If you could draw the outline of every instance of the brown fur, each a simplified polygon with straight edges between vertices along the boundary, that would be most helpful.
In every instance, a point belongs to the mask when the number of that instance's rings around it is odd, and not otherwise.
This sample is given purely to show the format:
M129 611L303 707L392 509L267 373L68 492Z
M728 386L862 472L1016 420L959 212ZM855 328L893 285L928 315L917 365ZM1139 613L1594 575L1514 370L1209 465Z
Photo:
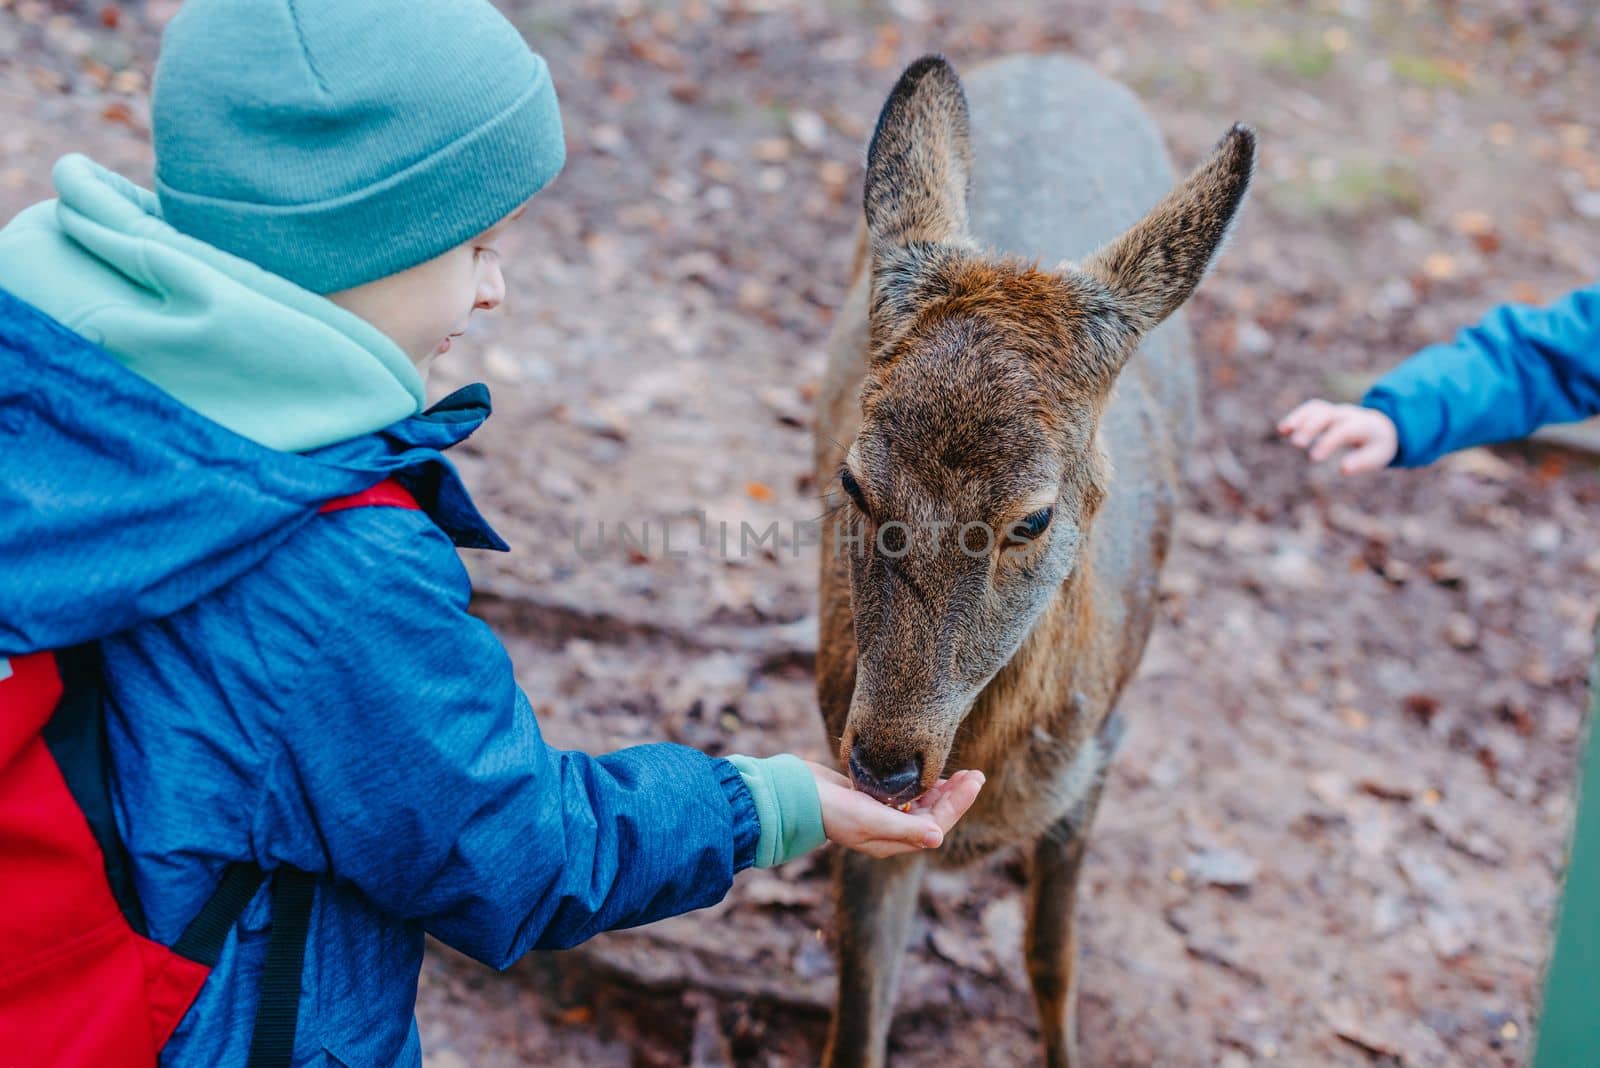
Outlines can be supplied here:
M823 528L818 692L823 716L843 768L855 753L873 767L899 767L920 759L922 789L957 768L981 768L989 785L935 859L958 864L1015 845L1032 850L1028 955L1050 1064L1073 1064L1073 903L1079 862L1116 732L1113 705L1136 668L1154 617L1154 578L1165 556L1178 467L1173 448L1158 442L1137 468L1115 472L1116 483L1143 487L1153 512L1143 527L1122 531L1095 527L1114 477L1099 429L1119 377L1142 337L1178 308L1198 284L1245 194L1253 165L1254 136L1243 126L1232 129L1209 160L1129 230L1075 267L1050 268L981 250L968 231L968 194L974 168L967 105L959 79L944 60L930 56L910 66L884 106L868 156L862 274L837 320L818 414L817 482L834 487L837 510ZM923 860L880 862L845 853L839 865L840 995L826 1059L830 1065L879 1064L886 1040L894 983ZM1048 499L1054 517L1039 539L969 555L954 544L961 524L985 523L1001 535ZM1133 555L1097 582L1106 548L1120 536L1117 551ZM866 500L864 510L844 495L839 476L846 463ZM1153 427L1163 416L1151 402L1136 413Z

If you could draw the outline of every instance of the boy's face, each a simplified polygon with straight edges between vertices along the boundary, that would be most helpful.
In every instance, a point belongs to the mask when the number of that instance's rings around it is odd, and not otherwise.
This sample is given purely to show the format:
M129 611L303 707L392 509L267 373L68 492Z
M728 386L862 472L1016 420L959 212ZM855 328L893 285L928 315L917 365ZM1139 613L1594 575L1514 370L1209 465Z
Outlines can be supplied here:
M496 309L505 297L505 283L501 272L499 242L507 227L526 211L526 204L484 232L433 259L393 275L328 295L328 299L369 322L393 340L408 356L426 381L433 360L449 350L453 341L466 331L473 311Z

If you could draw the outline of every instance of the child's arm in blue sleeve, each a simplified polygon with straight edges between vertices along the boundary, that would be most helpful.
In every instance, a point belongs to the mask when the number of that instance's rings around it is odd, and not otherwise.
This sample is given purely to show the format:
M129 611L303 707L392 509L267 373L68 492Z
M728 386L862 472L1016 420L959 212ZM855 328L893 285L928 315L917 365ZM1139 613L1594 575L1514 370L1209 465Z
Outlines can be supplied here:
M754 800L734 764L671 743L639 746L596 758L546 745L505 649L487 625L466 613L467 582L448 545L431 532L394 548L383 574L360 591L330 589L331 617L305 673L285 697L279 750L255 818L256 851L263 863L287 863L355 884L380 910L418 922L442 940L491 965L505 967L529 949L569 947L605 930L631 926L713 904L726 894L735 872L754 863L761 829Z
M1361 404L1386 413L1399 431L1399 451L1392 466L1424 466L1447 452L1475 445L1519 439L1546 423L1573 421L1600 412L1600 284L1575 291L1547 308L1502 304L1476 325L1463 329L1453 342L1424 348L1386 375L1368 391Z

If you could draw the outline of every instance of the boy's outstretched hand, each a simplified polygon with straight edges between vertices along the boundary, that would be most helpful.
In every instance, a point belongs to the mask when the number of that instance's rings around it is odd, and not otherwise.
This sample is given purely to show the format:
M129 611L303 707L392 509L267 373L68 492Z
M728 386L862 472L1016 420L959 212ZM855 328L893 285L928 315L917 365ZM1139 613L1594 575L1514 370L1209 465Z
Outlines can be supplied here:
M824 830L828 839L854 851L878 858L940 846L945 835L972 805L985 781L982 772L967 769L939 782L913 802L909 812L903 812L854 789L848 778L819 763L806 761L815 776L822 809Z
M1340 462L1340 472L1346 476L1365 473L1386 467L1396 456L1399 447L1397 427L1387 415L1374 409L1352 404L1334 404L1318 398L1301 404L1279 422L1277 430L1297 447L1308 450L1311 461L1322 461L1344 447L1351 450Z

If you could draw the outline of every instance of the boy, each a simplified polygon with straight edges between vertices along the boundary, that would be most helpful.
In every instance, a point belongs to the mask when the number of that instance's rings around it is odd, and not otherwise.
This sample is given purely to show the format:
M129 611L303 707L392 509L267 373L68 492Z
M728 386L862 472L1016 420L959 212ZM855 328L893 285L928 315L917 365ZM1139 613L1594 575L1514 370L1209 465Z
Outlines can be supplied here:
M1427 347L1381 378L1358 405L1337 405L1316 399L1298 406L1279 423L1278 431L1319 461L1348 449L1339 466L1349 476L1388 466L1422 467L1447 452L1470 446L1522 438L1544 423L1571 421L1600 413L1600 287L1599 283L1573 292L1548 308L1505 305L1492 310L1479 324L1461 331L1454 343ZM1595 1063L1596 978L1600 968L1600 822L1600 758L1592 711L1588 745L1555 948L1546 977L1535 1065L1546 1068Z
M479 515L442 451L466 437L488 416L487 393L471 386L422 413L424 377L479 311L492 311L505 295L496 239L565 160L557 101L544 63L486 0L427 0L396 6L350 0L188 0L166 31L151 104L158 195L73 155L53 170L59 198L24 211L0 233L0 658L96 641L105 679L113 806L151 938L171 946L236 864L316 877L292 1046L294 1064L420 1065L413 1009L425 931L491 965L717 902L742 867L780 863L828 839L877 856L936 846L977 795L982 775L959 772L903 814L853 792L844 778L791 756L721 760L675 745L642 746L597 758L547 747L501 643L466 611L470 590L456 547L507 548ZM267 893L256 894L161 1057L165 1065L243 1065L247 1060L269 937ZM318 509L396 479L380 506Z

